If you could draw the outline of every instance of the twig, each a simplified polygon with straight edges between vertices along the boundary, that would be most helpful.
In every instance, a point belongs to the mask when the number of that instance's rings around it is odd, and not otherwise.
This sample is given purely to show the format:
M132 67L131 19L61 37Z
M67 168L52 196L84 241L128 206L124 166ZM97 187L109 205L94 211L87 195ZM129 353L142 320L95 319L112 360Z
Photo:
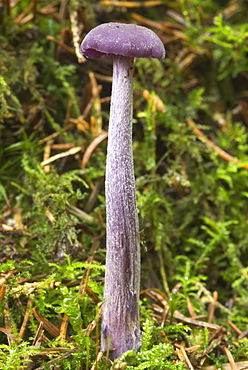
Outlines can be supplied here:
M166 34L174 34L174 30L179 30L177 29L183 30L186 28L185 27L181 25L176 24L171 22L165 21L154 21L148 18L144 17L139 14L135 13L131 13L131 17L139 23L148 27L156 28L157 29L166 32ZM178 39L178 37L175 38Z
M47 40L52 41L58 44L58 45L62 47L72 54L74 54L74 49L71 47L67 45L62 41L50 35L49 34L46 38Z
M86 204L84 208L84 211L88 213L90 213L94 207L94 205L98 198L99 193L103 185L104 181L104 177L102 176L103 177L99 177L96 182L93 186L92 192L90 194Z
M16 24L21 25L23 24L23 20L31 9L32 9L33 5L33 2L31 2L25 9L22 13L17 16L14 21ZM32 17L33 19L33 14Z
M7 303L5 304L4 313L4 318L5 328L7 329L4 329L0 330L6 334L7 334L8 343L10 347L12 346L12 342L16 342L16 341L12 332L12 329L10 317L10 313L9 308Z
M27 328L28 323L30 315L30 308L32 305L32 300L30 299L28 299L27 306L27 308L25 312L23 320L19 333L18 337L21 338L23 338L26 330Z
M242 332L232 321L228 320L227 323L239 336L240 334L241 336Z
M218 298L218 292L216 291L214 292L213 293L213 298L212 302L210 302L208 309L209 314L208 317L208 322L211 323L213 322L214 312L215 314L215 309Z
M43 322L45 330L49 333L55 338L59 336L60 332L58 328L47 319L46 318L41 316L38 312L36 308L34 307L32 310L35 317L39 322Z
M201 347L201 345L197 345L193 346L184 348L187 353L194 353L194 352L199 350ZM174 343L174 345L175 347L180 349L181 347L181 345L176 343Z
M196 316L194 308L189 297L190 296L186 296L187 307L190 315L191 317L195 317Z
M49 141L48 141L44 149L43 157L43 161L49 160L51 152L51 144L54 142L51 140ZM45 165L44 167L44 171L45 173L49 173L50 171L50 165Z
M9 271L4 277L0 278L0 287L4 286L9 278L13 275L13 273L17 272L15 271L11 270L13 271Z
M99 352L96 359L93 364L93 365L90 370L97 370L97 366L101 359L102 359L104 352L100 351L102 352Z
M91 223L95 221L94 217L93 217L87 213L77 207L72 205L73 204L68 204L68 208L70 212L79 218L83 220Z
M42 333L43 327L43 322L40 322L39 326L36 332L32 345L38 348L40 348L41 344ZM33 368L34 362L31 357L30 355L26 355L25 357L24 355L25 360L23 363L23 370L30 370Z
M71 28L73 43L75 49L75 53L78 61L78 63L82 63L86 61L86 60L80 52L80 41L79 34L80 34L79 30L78 15L77 10L73 9L73 10L69 8L70 18L71 24Z
M238 338L238 340L243 338L246 337L247 337L248 333L248 329L247 329L241 333Z
M235 157L234 157L223 150L216 145L209 139L205 136L203 132L198 128L193 120L189 118L187 118L186 121L189 127L190 126L192 128L193 132L215 152L222 158L229 162L233 162L239 165L241 165L242 168L248 169L248 163L244 163L244 164L238 159Z
M209 339L209 343L211 343L215 340L220 340L223 335L224 334L221 334L222 331L225 331L225 329L223 330L223 326L219 326L219 329L218 329L212 333L212 334Z
M99 88L102 85L98 85L97 82L95 74L93 72L89 72L89 76L92 94L92 96L97 96L97 98L95 99L93 104L95 113L94 118L94 122L92 119L91 122L91 131L94 137L98 136L102 131L102 110L100 98L98 97L99 93Z
M185 316L178 311L176 310L174 313L174 318L185 323L202 327L206 327L210 330L214 330L214 331L223 329L222 328L222 326L221 326L203 321L198 320L195 318L190 318ZM157 289L145 289L147 290L141 291L141 294L144 294L154 300L155 298L163 307L157 305L153 305L153 308L154 306L156 312L158 312L163 315L165 309L168 305L168 303L165 295Z
M230 366L232 370L236 370L236 365L233 357L230 351L227 347L224 347L224 351L225 351L227 357L230 364Z
M39 326L36 332L32 345L37 347L38 348L39 348L41 344L42 330L43 332L44 323L42 322L40 322Z
M176 319L189 324L198 326L205 327L211 330L217 330L222 327L216 324L212 324L207 322L202 321L190 318L187 317L183 315L177 311L175 311L174 316Z
M48 159L41 162L41 166L45 166L63 157L68 157L66 156L74 155L83 149L81 148L83 147L74 147L65 152L60 153L51 157Z
M107 6L112 5L110 6L123 7L129 8L142 7L150 7L154 6L163 5L164 4L164 0L156 0L138 1L122 1L108 0L105 0L101 1L101 4Z
M52 134L48 136L43 139L39 140L39 142L37 143L41 144L46 143L46 142L55 138L61 134L62 131L63 132L63 133L67 131L73 127L73 126L74 125L70 124L65 127L61 129L61 133L57 131Z
M103 131L100 135L95 138L89 145L85 151L84 154L81 164L81 168L84 169L86 166L91 156L91 155L98 145L107 138L109 132Z
M90 273L91 268L89 268L85 270L82 280L80 284L79 294L83 294L86 293L87 283L88 285L88 280ZM98 248L99 248L100 242L98 237L94 237L93 240L92 246L90 250L90 254L87 260L88 263L92 263L94 258L94 255ZM99 303L98 301L97 303Z
M61 322L59 336L61 340L65 340L66 338L68 325L69 323L69 318L65 313L62 317L62 321Z
M44 370L48 368L54 368L53 367L52 365L55 363L56 364L65 359L71 356L72 352L71 350L71 353L65 353L62 355L53 359L50 361L49 361L44 365L35 369L36 370ZM48 366L50 365L52 366L50 367Z
M181 348L175 351L175 352L180 360L184 362L186 366L189 370L194 370L194 368L189 359L184 347L182 346L178 346Z

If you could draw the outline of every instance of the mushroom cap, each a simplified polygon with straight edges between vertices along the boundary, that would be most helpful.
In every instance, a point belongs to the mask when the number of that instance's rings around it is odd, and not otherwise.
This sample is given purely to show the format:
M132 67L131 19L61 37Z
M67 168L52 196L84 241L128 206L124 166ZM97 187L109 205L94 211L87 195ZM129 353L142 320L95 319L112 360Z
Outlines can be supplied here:
M89 32L84 39L81 45L80 50L82 54L91 59L96 58L111 57L114 55L120 55L124 56L142 58L146 57L157 58L161 60L165 58L165 49L163 44L159 37L151 30L145 27L133 24L115 23L111 22L102 24L96 27Z

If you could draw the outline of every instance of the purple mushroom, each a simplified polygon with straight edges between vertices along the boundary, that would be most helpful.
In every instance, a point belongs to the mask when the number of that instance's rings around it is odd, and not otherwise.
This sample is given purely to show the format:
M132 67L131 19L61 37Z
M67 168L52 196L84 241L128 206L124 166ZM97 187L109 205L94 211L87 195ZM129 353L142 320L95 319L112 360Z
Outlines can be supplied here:
M104 301L102 309L102 324L101 351L112 350L109 357L114 360L127 350L136 350L140 347L139 302L140 276L140 249L139 226L136 202L135 182L132 149L133 76L134 58L152 57L162 60L165 56L165 50L162 42L154 32L144 27L132 24L112 23L107 23L98 26L89 32L81 44L81 53L89 58L98 58L109 57L113 58L113 77L108 140L105 190L106 194L106 246L107 250L104 295Z

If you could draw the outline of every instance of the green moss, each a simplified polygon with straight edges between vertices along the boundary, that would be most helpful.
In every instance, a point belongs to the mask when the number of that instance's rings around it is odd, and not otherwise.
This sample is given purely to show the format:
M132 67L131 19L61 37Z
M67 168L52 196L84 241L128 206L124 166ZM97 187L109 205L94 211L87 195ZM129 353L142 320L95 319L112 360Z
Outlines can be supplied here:
M173 353L175 343L200 344L200 349L193 354L194 366L199 367L206 349L209 363L219 365L227 360L221 349L227 342L236 362L248 359L246 339L239 340L228 324L229 319L243 332L247 326L247 244L247 149L247 3L238 1L232 8L223 1L177 0L158 7L142 7L134 10L151 21L166 21L156 29L166 43L167 57L164 61L142 59L136 60L134 90L134 153L137 196L142 244L142 290L151 287L161 291L168 304L165 309L161 301L144 299L141 304L141 322L143 326L143 344L138 354L127 353L112 366L104 356L99 362L98 370L110 368L143 369L183 369L185 365ZM109 96L110 84L104 80L111 75L111 63L107 60L87 61L80 64L73 52L70 12L77 11L80 39L94 24L115 20L133 21L132 9L103 5L96 1L70 1L63 17L57 18L63 2L38 1L36 18L32 20L33 8L27 14L31 17L22 24L16 19L30 5L28 1L21 1L11 7L9 16L6 8L0 15L1 41L0 75L0 247L2 293L0 326L5 328L4 313L9 310L14 341L9 345L6 334L1 332L0 364L4 362L6 370L22 367L24 358L35 362L35 366L52 366L57 361L62 369L92 369L99 348L99 317L105 250L105 204L103 180L106 156L106 143L102 142L92 153L85 169L81 168L83 154L94 139L95 119L102 118L102 129L107 130L108 106L102 104L100 112L93 101L87 72L94 71L98 83L103 85L101 99ZM174 315L178 311L189 317L189 299L197 315L207 315L214 290L219 295L213 322L228 328L222 343L210 341L209 330L177 323ZM70 320L67 339L53 338L45 331L50 340L41 344L49 355L36 359L37 350L32 345L39 324L27 304L30 297L38 311L58 327L61 315L67 315ZM58 154L75 145L83 148L75 155L62 157L51 163L46 173L42 164L45 149L53 144L60 145L49 154ZM95 295L79 295L79 285L89 268L88 287ZM17 338L26 309L30 310L30 319L23 339ZM215 146L210 146L203 137L188 125L190 119ZM154 303L169 312L163 317L154 311ZM38 284L38 288L30 293L25 282ZM64 42L72 51L57 46L56 39ZM218 151L218 147L236 159L232 161ZM66 351L51 354L53 346ZM97 324L88 335L89 323ZM81 116L92 103L93 108Z

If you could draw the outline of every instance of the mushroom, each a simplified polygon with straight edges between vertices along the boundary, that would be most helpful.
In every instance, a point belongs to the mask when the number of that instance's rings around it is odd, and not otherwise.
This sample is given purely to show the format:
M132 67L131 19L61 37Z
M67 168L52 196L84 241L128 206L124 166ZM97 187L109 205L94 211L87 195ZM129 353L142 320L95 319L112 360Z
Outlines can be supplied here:
M138 350L141 338L139 320L140 259L140 234L136 200L135 182L132 149L133 71L134 58L152 57L162 60L165 56L165 50L162 42L154 32L144 27L132 24L112 23L106 23L98 26L89 32L81 44L81 53L88 58L98 58L109 57L113 58L113 75L109 125L105 183L106 203L106 267L104 291L104 300L102 311L101 350L106 351L111 349L110 358L115 359L128 350Z

